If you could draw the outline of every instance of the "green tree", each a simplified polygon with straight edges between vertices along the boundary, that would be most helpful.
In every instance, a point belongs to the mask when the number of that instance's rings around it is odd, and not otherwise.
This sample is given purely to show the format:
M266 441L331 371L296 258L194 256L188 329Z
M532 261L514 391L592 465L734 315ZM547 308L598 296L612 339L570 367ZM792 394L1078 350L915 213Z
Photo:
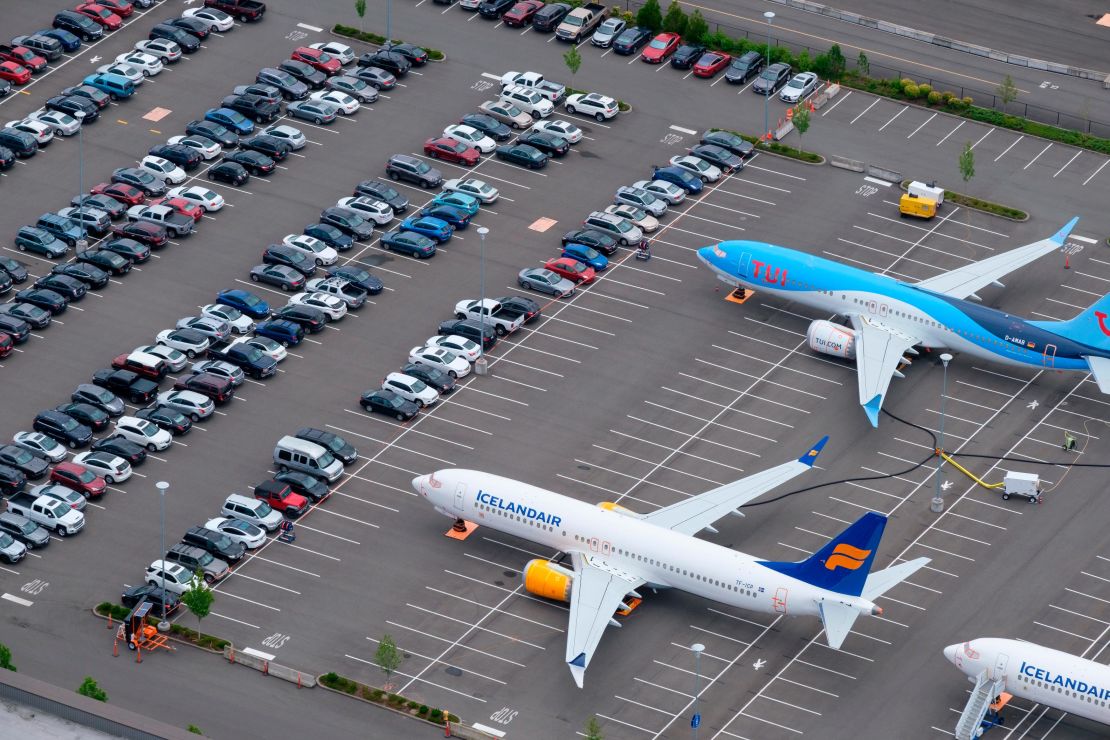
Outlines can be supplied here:
M702 42L708 33L708 24L703 17L698 9L695 9L691 15L687 18L686 31L686 40L692 44Z
M189 724L186 730L192 734L203 735L203 731L195 725Z
M996 92L1003 105L1003 112L1005 113L1009 104L1016 100L1018 96L1018 90L1014 82L1008 73L996 89Z
M105 691L100 688L92 677L86 676L83 682L77 690L77 693L95 700L103 702L107 701L108 697Z
M658 0L649 0L637 11L636 18L637 25L650 29L653 33L657 33L662 26L662 12Z
M967 183L975 176L974 155L971 142L966 142L958 161L959 171L964 182Z
M389 634L385 634L380 642L377 650L375 654L375 661L381 669L386 675L387 684L391 675L399 666L402 662L403 658L393 639Z
M664 31L678 34L684 37L687 27L687 18L677 0L672 0L669 6L666 14L662 22L662 27Z
M798 131L800 137L804 135L808 130L810 126L811 120L810 112L806 106L801 105L796 108L792 118L793 127Z
M813 62L807 50L804 50L797 55L794 66L799 71L811 71L813 67Z
M0 669L6 669L15 672L17 671L16 666L11 663L12 654L10 649L4 644L0 643Z
M859 74L865 77L869 75L869 60L865 53L861 50L858 55L856 64Z
M366 0L355 0L355 9L356 13L360 19L360 32L364 31L363 30L363 20L366 10Z
M582 58L580 53L576 45L573 45L563 56L564 61L569 70L575 75L581 66Z
M191 580L188 589L182 593L180 600L198 620L198 626L197 639L200 640L200 621L209 614L214 599L214 595L204 582L202 571L198 569Z
M838 44L833 44L830 48L826 55L828 62L828 68L827 77L834 79L839 79L846 67L846 60Z
M591 716L587 722L585 729L585 736L586 740L603 740L603 736L601 733L601 729L596 716Z

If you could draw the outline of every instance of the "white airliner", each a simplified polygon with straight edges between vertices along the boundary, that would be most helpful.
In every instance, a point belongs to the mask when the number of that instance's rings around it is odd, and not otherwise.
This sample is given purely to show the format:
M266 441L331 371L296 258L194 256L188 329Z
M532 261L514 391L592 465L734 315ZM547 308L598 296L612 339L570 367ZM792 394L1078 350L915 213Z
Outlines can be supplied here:
M615 503L591 504L500 476L471 470L447 469L413 479L412 487L441 513L458 520L469 520L570 554L572 570L542 558L530 561L521 572L524 588L533 594L570 603L566 659L578 688L606 626L621 626L612 618L626 596L640 597L634 590L645 585L652 589L676 588L732 606L773 614L818 616L823 622L829 646L839 649L859 614L876 615L882 612L873 600L929 562L924 557L869 574L887 517L868 512L811 557L798 563L764 561L693 536L703 530L715 533L713 523L775 487L810 469L828 438L823 439L800 458L641 516Z
M946 658L977 684L957 726L956 737L975 737L988 705L996 700L1003 692L1101 723L1110 724L1110 666L1105 665L1057 650L1018 640L998 638L980 638L968 642L948 646L943 651Z

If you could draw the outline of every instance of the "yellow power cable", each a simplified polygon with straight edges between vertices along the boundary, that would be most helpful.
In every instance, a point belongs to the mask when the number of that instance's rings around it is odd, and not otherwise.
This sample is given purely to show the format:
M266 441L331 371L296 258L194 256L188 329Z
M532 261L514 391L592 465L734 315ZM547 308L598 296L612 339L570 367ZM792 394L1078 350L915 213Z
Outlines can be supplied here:
M987 483L972 473L956 461L946 453L942 451L938 451L942 458L958 470L965 474L979 485L987 489L996 489L1004 486L1004 482L991 483Z

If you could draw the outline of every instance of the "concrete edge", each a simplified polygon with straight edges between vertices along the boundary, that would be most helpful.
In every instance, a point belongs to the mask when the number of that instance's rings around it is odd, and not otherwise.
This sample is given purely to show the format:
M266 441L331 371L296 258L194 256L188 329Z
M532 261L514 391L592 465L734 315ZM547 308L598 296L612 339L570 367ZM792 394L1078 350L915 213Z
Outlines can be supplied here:
M332 37L356 44L361 44L377 48L381 48L381 44L376 44L336 33L332 28L328 28L327 33ZM428 63L440 63L448 61L448 55L440 50L443 55L443 59L433 59L429 56Z
M356 694L352 694L332 688L326 685L317 676L317 686L322 689L360 702L364 704L372 706L404 716L411 720L417 721L435 728L441 731L445 730L445 725L438 724L410 713L406 710L400 710L383 703L368 700ZM462 724L461 721L451 725L451 736L467 738L474 740L482 740L488 737L492 740L493 736Z

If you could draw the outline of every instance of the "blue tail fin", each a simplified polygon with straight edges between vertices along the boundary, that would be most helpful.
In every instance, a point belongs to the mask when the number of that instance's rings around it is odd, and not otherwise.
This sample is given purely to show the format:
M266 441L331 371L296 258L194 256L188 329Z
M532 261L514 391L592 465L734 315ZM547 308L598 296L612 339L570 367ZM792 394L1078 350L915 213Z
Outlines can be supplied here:
M866 514L829 542L815 554L800 562L761 562L764 566L817 587L852 596L861 596L887 520L885 516L873 512Z
M1029 323L1072 340L1105 351L1110 351L1110 293L1096 302L1073 319L1065 321L1030 321Z

